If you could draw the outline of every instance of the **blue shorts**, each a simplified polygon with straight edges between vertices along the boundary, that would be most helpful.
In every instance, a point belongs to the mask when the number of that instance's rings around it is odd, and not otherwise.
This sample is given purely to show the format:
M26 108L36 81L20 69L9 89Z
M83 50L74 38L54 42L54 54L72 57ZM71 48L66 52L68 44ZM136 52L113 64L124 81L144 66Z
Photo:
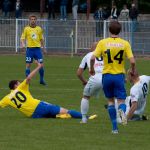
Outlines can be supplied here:
M56 115L60 113L60 106L55 105L45 102L41 101L38 105L33 114L32 113L32 118L52 118L56 117Z
M110 74L103 74L102 80L103 88L105 95L108 98L112 98L116 97L114 98L125 100L126 98L125 82L125 75L123 74L116 74L118 75Z
M43 56L41 50L41 48L40 47L36 47L30 48L28 47L26 51L26 63L32 63L34 58L36 60L40 63L43 63Z

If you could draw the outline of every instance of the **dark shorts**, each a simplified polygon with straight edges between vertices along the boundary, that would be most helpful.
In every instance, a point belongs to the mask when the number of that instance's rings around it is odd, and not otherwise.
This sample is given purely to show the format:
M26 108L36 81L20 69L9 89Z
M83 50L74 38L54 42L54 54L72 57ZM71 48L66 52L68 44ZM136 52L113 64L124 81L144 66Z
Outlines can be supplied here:
M45 102L41 101L37 107L32 115L32 118L52 118L56 117L57 113L58 115L60 111L60 106L55 105Z
M103 88L105 95L108 98L112 98L116 97L114 98L125 100L126 98L125 82L125 75L123 74L116 74L118 75L110 74L103 74L102 80Z
M40 47L36 47L30 48L28 47L26 51L26 63L32 63L34 58L36 60L40 63L43 63L43 56L41 50L41 48Z

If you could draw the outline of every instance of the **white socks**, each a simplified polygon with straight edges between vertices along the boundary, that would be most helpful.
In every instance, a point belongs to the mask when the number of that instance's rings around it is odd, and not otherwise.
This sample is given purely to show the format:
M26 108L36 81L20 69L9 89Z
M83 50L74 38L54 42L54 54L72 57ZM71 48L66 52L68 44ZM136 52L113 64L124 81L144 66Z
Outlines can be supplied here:
M82 98L81 103L81 111L82 117L82 121L85 121L83 122L87 121L87 115L89 108L89 100L88 100L84 98Z

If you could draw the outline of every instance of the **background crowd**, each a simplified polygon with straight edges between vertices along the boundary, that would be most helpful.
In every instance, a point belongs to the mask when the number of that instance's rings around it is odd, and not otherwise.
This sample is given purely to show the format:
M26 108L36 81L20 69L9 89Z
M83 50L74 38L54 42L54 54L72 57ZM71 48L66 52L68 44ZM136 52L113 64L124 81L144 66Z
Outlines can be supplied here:
M70 5L69 0L59 0L59 5L55 3L58 3L58 1L56 0L46 0L45 7L45 9L47 13L47 18L50 19L55 19L66 20L68 19L67 15L68 11L68 7L72 7L72 18L68 18L70 19L74 19L74 20L78 19L78 12L86 12L87 6L87 4L86 3L82 4L81 5L80 0L72 0L71 6L68 5ZM130 4L130 6L127 6L127 4L125 4L121 7L123 8L116 8L118 7L114 4L113 4L111 9L109 6L105 5L97 6L97 9L94 11L92 12L94 13L93 18L96 20L105 20L109 18L110 19L120 19L126 21L130 19L133 20L137 20L138 14L138 10L135 6L135 4ZM22 13L25 8L24 9L24 5L21 0L16 0L16 2L12 2L11 0L2 0L1 3L2 17L5 18L14 17L19 18L23 17L23 15ZM11 15L10 15L12 11L15 12L13 16Z

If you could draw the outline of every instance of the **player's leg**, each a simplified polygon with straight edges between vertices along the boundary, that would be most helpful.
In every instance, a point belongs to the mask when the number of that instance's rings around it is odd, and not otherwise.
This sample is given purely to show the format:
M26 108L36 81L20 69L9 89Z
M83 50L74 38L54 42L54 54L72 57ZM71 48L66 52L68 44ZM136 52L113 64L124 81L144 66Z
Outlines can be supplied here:
M108 106L107 108L109 115L112 125L112 133L118 133L117 119L117 115L114 101L114 91L113 93L114 89L113 76L114 75L108 74L104 74L102 80L104 93L106 97L108 100Z
M30 68L31 64L33 61L33 53L31 49L29 48L27 48L26 53L26 68L25 72L26 78L30 73Z
M81 109L82 118L81 116L82 120L82 123L87 123L87 117L86 117L88 113L89 109L89 102L90 96L86 96L84 95L81 101L81 107L80 105Z
M124 74L118 74L120 75L116 75L114 79L115 81L115 88L114 93L115 91L115 97L117 98L118 104L118 112L122 121L122 124L125 125L127 124L127 118L125 114L126 110L126 106L125 102L126 96L126 91L124 86L125 82L125 79Z
M34 55L34 59L38 61L39 63L43 64L43 56L41 50L41 48L36 48ZM46 84L44 80L44 67L41 67L40 71L39 69L40 79L40 84L45 85L46 85Z
M83 97L81 101L81 105L82 121L80 122L85 123L87 122L87 117L86 117L88 113L89 109L89 101L91 96L97 96L99 94L100 90L102 87L102 78L99 76L97 79L96 76L97 75L90 77L89 80L86 85L83 92Z

